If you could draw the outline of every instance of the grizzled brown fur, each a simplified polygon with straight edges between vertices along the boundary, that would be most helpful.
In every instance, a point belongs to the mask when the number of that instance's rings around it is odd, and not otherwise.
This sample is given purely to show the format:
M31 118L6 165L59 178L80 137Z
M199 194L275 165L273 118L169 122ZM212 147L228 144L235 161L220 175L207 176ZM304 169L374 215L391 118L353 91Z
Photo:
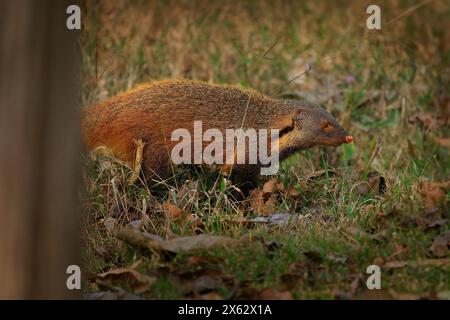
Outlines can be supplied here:
M197 81L179 80L167 80L145 84L110 99L86 110L83 125L83 131L87 147L93 149L99 146L108 146L116 157L132 165L135 148L135 140L141 139L145 144L142 167L146 179L164 179L172 176L172 168L170 160L170 151L179 142L171 140L171 134L175 129L184 128L190 130L193 137L193 124L195 120L201 120L203 124L203 132L210 128L220 129L225 134L225 129L280 129L280 161L294 152L318 145L329 146L338 146L353 139L337 122L335 118L325 110L308 102L289 100L276 100L255 91L229 86L215 85ZM259 165L234 165L232 170L236 182L249 182L254 187L259 171ZM227 172L227 165L223 165L222 170Z

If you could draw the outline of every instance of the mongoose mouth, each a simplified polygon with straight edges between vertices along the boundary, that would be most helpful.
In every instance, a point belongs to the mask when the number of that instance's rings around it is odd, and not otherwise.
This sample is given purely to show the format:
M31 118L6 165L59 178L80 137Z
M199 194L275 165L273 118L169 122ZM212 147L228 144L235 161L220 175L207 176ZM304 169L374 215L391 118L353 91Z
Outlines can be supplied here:
M353 142L354 139L352 135L348 135L346 136L345 137L345 143L349 143Z

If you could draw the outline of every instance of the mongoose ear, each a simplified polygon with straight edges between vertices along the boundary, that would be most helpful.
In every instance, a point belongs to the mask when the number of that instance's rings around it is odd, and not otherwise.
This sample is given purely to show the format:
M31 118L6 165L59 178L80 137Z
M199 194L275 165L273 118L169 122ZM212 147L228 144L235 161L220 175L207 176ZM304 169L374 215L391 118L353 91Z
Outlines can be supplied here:
M280 133L280 136L284 134L293 130L295 125L295 117L301 112L297 111L296 111L284 116L274 122L272 126L272 128L277 129L279 129Z

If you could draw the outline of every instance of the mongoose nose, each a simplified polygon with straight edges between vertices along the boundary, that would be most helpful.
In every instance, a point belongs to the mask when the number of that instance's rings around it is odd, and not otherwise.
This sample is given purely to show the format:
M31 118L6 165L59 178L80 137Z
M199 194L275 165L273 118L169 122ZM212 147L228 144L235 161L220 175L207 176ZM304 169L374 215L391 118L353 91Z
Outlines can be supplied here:
M347 135L345 138L346 143L351 143L353 140L353 136L351 135Z

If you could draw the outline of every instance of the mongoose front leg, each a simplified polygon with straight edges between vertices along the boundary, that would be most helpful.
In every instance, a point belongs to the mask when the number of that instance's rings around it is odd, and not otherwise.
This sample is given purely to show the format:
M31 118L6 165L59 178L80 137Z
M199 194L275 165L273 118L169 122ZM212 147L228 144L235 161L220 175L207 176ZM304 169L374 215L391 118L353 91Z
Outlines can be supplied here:
M235 165L232 170L230 177L234 185L240 189L245 197L247 197L252 189L256 188L258 184L258 177L259 167L254 165Z

